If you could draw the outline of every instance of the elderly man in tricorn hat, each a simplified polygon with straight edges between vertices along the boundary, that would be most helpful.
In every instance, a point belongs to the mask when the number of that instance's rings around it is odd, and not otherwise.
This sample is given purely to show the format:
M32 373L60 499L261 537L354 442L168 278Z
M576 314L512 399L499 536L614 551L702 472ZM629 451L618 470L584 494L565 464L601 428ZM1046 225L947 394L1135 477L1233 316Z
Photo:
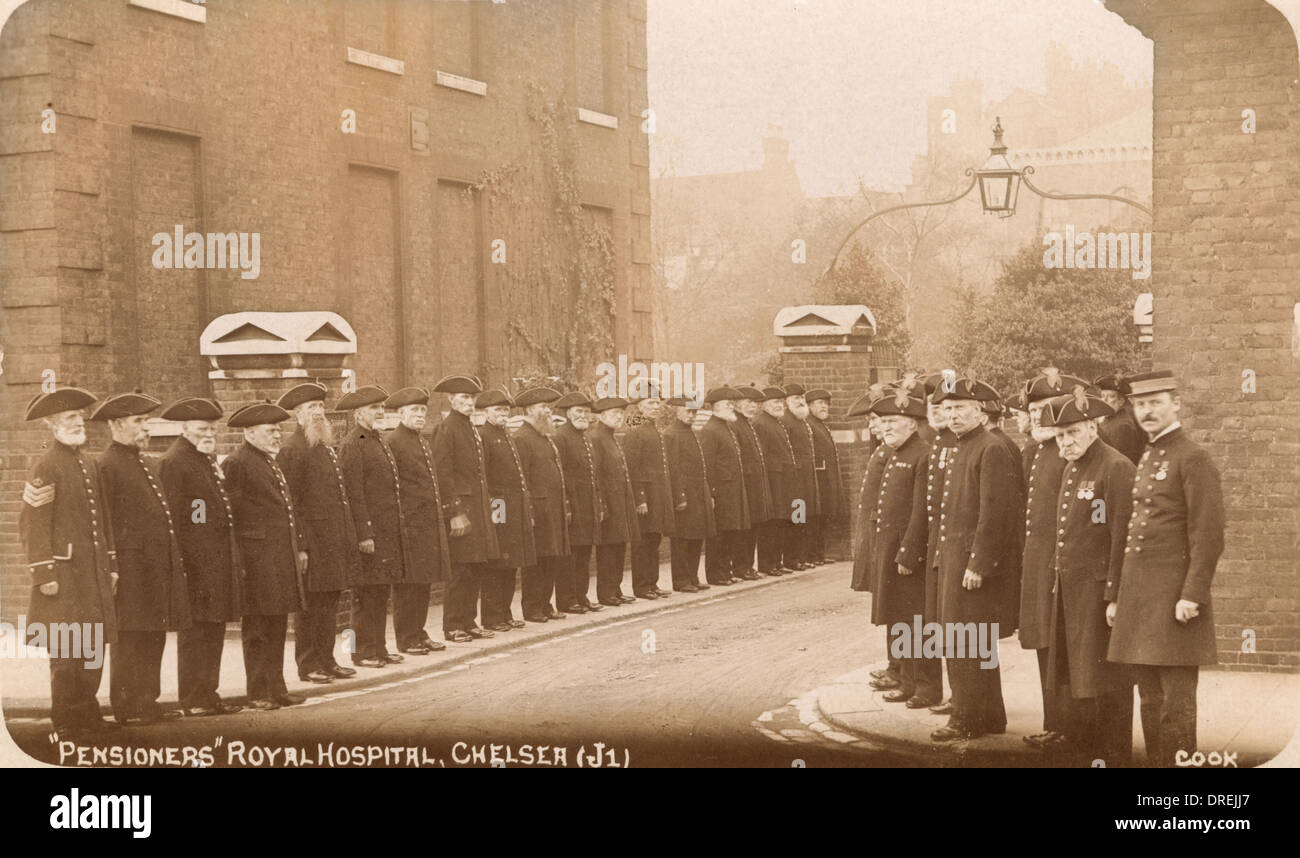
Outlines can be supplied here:
M117 595L118 639L112 648L110 695L115 719L124 724L147 724L181 717L179 711L162 709L157 700L161 692L161 667L167 632L189 628L190 602L172 510L151 461L143 454L149 438L146 419L162 402L138 391L113 396L96 405L89 419L107 422L113 439L100 458L106 506L113 524L120 578Z
M226 425L243 430L244 443L228 456L224 463L226 482L244 573L244 612L241 629L249 708L271 710L304 702L304 698L288 693L282 674L288 614L303 609L306 600L303 579L308 570L308 559L290 487L275 458L281 448L281 423L289 418L288 411L269 403L254 403L237 410Z
M181 433L159 461L159 476L176 519L178 541L187 578L191 619L190 627L178 633L178 688L181 707L188 716L222 715L240 711L240 706L222 701L219 692L221 660L227 622L240 617L240 570L230 503L216 458L216 434L224 412L215 400L197 397L186 397L168 406L159 416L181 423Z
M559 452L563 469L564 487L571 515L569 531L571 553L567 567L559 572L555 584L556 608L566 613L598 612L603 607L589 599L591 558L601 522L607 518L608 512L601 494L595 460L595 452L588 429L592 422L591 399L579 392L568 392L553 403L554 410L566 419L550 437Z
M83 409L97 401L91 393L76 387L64 387L36 397L28 404L25 420L43 419L54 441L38 460L24 486L19 528L32 580L28 617L28 626L63 624L77 628L89 623L102 630L99 651L90 652L83 638L80 651L63 651L53 638L47 640L51 693L51 718L55 732L62 738L79 739L116 728L120 725L103 719L96 696L102 676L103 644L116 640L115 592L118 581L112 536L104 510L104 494L98 461L82 452L86 439Z
M1132 490L1133 504L1117 596L1106 612L1113 626L1107 658L1132 666L1141 699L1140 714L1149 766L1174 766L1180 752L1190 755L1196 752L1197 701L1196 694L1200 665L1216 664L1215 626L1211 609L1211 584L1224 544L1225 516L1219 472L1207 452L1188 437L1178 419L1181 403L1174 373L1164 370L1129 377L1129 398L1137 422L1147 435L1147 447L1138 465Z

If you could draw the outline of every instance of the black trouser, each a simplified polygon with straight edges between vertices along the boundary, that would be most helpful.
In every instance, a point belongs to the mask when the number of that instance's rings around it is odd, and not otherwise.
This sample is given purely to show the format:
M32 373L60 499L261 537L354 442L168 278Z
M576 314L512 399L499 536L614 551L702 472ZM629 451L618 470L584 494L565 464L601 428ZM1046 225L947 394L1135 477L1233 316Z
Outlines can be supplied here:
M822 515L809 515L806 527L804 546L804 554L802 559L806 562L819 562L824 559L824 533L826 526L826 517Z
M929 700L936 704L942 699L942 660L938 658L927 658L914 652L907 657L899 660L899 677L902 691L912 696Z
M1196 693L1199 676L1199 666L1132 665L1140 696L1140 714L1146 751L1147 766L1156 767L1172 767L1176 765L1178 752L1183 751L1190 757L1196 750L1197 704Z
M220 668L226 628L226 622L196 622L178 633L178 682L179 702L183 708L206 707L214 706L221 701L219 693Z
M475 626L475 617L477 613L480 594L487 572L486 564L481 563L451 564L451 575L445 590L442 617L443 630L447 633L458 630L465 631Z
M93 668L85 659L65 657L50 657L49 661L51 696L51 718L54 731L58 732L99 722L102 717L96 696L101 683L103 664ZM100 653L98 657L103 658L106 653Z
M633 594L639 596L647 592L658 588L659 570L659 547L662 536L660 533L642 533L640 541L632 546L632 584Z
M116 642L110 645L110 699L114 716L120 722L129 717L144 715L159 709L157 700L161 692L160 672L166 639L166 631L139 631L119 630Z
M694 586L699 583L698 572L701 553L705 543L703 539L691 539L673 536L670 541L670 562L672 586L675 591L689 584Z
M719 583L734 577L739 577L737 573L748 570L737 562L738 547L746 531L724 530L707 540L705 565L706 579L709 583Z
M1132 760L1133 687L1128 687L1094 697L1070 699L1067 732L1085 754L1089 761L1099 759L1109 768L1129 766ZM1067 684L1058 689L1059 696L1066 697L1071 693Z
M335 663L333 652L337 623L337 611L340 591L308 591L306 609L298 612L294 620L295 646L295 659L300 675L332 667Z
M355 647L351 657L356 664L365 658L375 658L387 655L386 641L387 607L389 595L392 586L387 584L365 584L351 587L354 603L353 613L355 632Z
M517 569L512 567L505 568L490 565L486 567L481 588L481 605L480 616L482 627L488 627L510 621L513 617L511 609L516 587Z
M755 566L755 555L756 541L754 528L735 531L733 547L734 551L732 563L733 572L759 571L762 569L761 565Z
M429 611L430 593L432 584L428 582L404 582L393 586L393 625L398 648L403 649L419 644L429 637L425 629Z
M782 567L782 549L786 522L782 519L771 519L755 529L756 536L758 561L760 571L770 571Z
M791 521L782 521L781 526L781 538L780 542L781 556L781 565L793 569L797 563L801 562L803 554L803 540L807 524L797 524Z
M947 658L949 681L952 687L953 719L962 723L975 732L993 732L1005 729L1007 721L1000 679L1000 662L994 661L991 667L981 667L982 659L978 657ZM998 644L994 640L992 658L997 659Z
M273 700L288 693L283 676L283 664L287 627L287 614L271 615L247 615L243 617L241 632L248 700Z
M1053 688L1049 678L1049 669L1054 654L1050 646L1036 650L1044 715L1043 722L1043 730L1065 734L1071 722L1071 699L1068 685Z
M591 604L588 595L590 580L590 564L593 547L589 545L574 545L565 568L557 575L555 587L556 607L562 611L576 604L586 607Z
M901 681L902 677L902 662L894 653L893 642L894 638L891 634L891 625L885 624L886 640L886 650L888 658L888 664L886 670L892 677Z
M539 557L536 565L524 568L521 572L521 607L524 617L545 616L553 609L551 602L558 578L568 571L569 555L551 555Z
M596 546L597 590L597 600L601 602L612 602L624 595L621 589L625 566L627 550L627 542L604 544Z

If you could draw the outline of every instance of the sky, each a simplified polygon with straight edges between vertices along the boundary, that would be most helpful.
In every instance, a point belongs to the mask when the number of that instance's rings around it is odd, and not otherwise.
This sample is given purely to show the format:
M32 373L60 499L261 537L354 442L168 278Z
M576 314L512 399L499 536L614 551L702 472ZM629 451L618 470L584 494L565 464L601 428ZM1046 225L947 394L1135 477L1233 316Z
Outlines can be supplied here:
M973 75L983 80L985 103L997 101L1017 88L1044 91L1044 51L1052 40L1062 44L1077 60L1115 64L1130 82L1151 82L1152 43L1095 0L648 0L649 98L657 126L651 140L651 175L688 175L756 169L762 164L761 140L770 124L782 126L806 194L818 196L853 192L862 178L870 187L897 190L909 182L912 157L924 151L925 98L946 93L951 82Z

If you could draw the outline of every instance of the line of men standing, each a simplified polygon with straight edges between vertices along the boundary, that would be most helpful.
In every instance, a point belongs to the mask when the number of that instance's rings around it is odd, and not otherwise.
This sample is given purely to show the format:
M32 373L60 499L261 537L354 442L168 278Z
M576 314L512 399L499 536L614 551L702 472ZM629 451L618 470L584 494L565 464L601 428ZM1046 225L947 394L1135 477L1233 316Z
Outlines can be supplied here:
M801 388L716 387L705 399L713 414L698 432L685 399L666 400L676 417L667 432L654 425L663 403L654 389L635 401L636 424L621 438L616 435L632 402L532 387L512 397L469 376L452 374L432 388L448 397L451 410L430 438L424 434L431 392L410 386L392 394L373 384L344 394L333 409L348 414L349 429L337 443L325 407L328 389L314 381L296 385L277 400L240 407L225 421L244 441L219 464L215 444L223 410L214 400L188 396L162 409L160 417L181 423L181 434L157 461L145 455L148 419L163 403L139 391L99 399L70 386L33 398L25 418L45 421L54 439L25 486L20 528L33 578L30 623L101 623L110 646L113 722L103 719L96 698L102 674L87 653L50 653L52 721L62 735L83 735L181 717L158 704L165 633L178 631L178 683L183 715L221 715L240 710L217 693L227 622L239 619L249 707L268 711L304 701L287 690L282 671L289 613L295 613L295 659L300 680L325 683L446 647L426 632L431 585L444 580L443 639L466 642L565 616L670 595L658 586L658 547L664 535L672 539L672 589L689 592L823 564L822 527L843 510L838 454L824 423L829 392ZM353 595L352 668L334 659L338 605L344 589ZM86 408L92 421L105 421L114 440L99 458L84 454ZM387 649L385 629L390 598L398 654ZM505 429L511 407L522 408L525 423L512 434ZM522 585L522 621L511 614L517 573ZM400 425L385 434L378 426L387 408L396 412ZM631 548L632 596L623 592L624 567ZM596 600L589 598L592 552L597 569ZM707 584L697 577L703 552Z
M893 624L939 623L943 626L996 625L1002 638L1018 627L1021 647L1037 651L1045 728L1024 741L1041 750L1074 752L1113 767L1131 762L1133 685L1138 685L1148 765L1173 766L1178 752L1196 749L1196 687L1199 666L1216 662L1209 584L1223 546L1224 514L1218 472L1206 453L1180 431L1178 384L1170 371L1098 378L1093 384L1048 367L1005 402L1031 439L1022 452L997 428L1004 406L991 386L947 372L921 379L910 373L895 385L877 387L850 405L849 416L866 413L882 440L869 459L859 495L853 588L873 592L872 622L886 627L892 658L872 681L888 701L951 716L932 738L947 741L1005 732L1006 720L996 655L983 664L970 653L943 652L953 699L942 703L942 669L934 655L901 644Z

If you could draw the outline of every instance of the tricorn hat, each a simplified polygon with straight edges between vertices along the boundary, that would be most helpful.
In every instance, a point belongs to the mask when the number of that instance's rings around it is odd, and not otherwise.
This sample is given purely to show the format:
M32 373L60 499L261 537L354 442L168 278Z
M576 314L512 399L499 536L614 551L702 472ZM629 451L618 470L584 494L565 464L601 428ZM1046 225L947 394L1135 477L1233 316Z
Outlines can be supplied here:
M98 421L123 418L150 413L161 406L161 401L154 397L137 390L132 392L118 394L102 400L89 415L89 419Z
M36 395L28 404L25 415L25 420L32 420L64 412L82 409L96 402L95 396L88 391L75 387L63 387L47 393Z
M317 382L305 382L294 387L285 393L275 403L289 412L301 404L313 401L324 401L327 394L326 386Z
M370 405L384 403L388 396L387 390L378 385L367 385L344 395L338 402L335 407L338 411L350 411Z
M289 418L289 413L280 406L267 402L249 404L235 411L227 421L227 425L232 428L245 428L268 424L277 424Z
M178 421L216 421L221 419L224 413L220 405L214 400L198 397L186 397L171 404L160 415L162 419Z

